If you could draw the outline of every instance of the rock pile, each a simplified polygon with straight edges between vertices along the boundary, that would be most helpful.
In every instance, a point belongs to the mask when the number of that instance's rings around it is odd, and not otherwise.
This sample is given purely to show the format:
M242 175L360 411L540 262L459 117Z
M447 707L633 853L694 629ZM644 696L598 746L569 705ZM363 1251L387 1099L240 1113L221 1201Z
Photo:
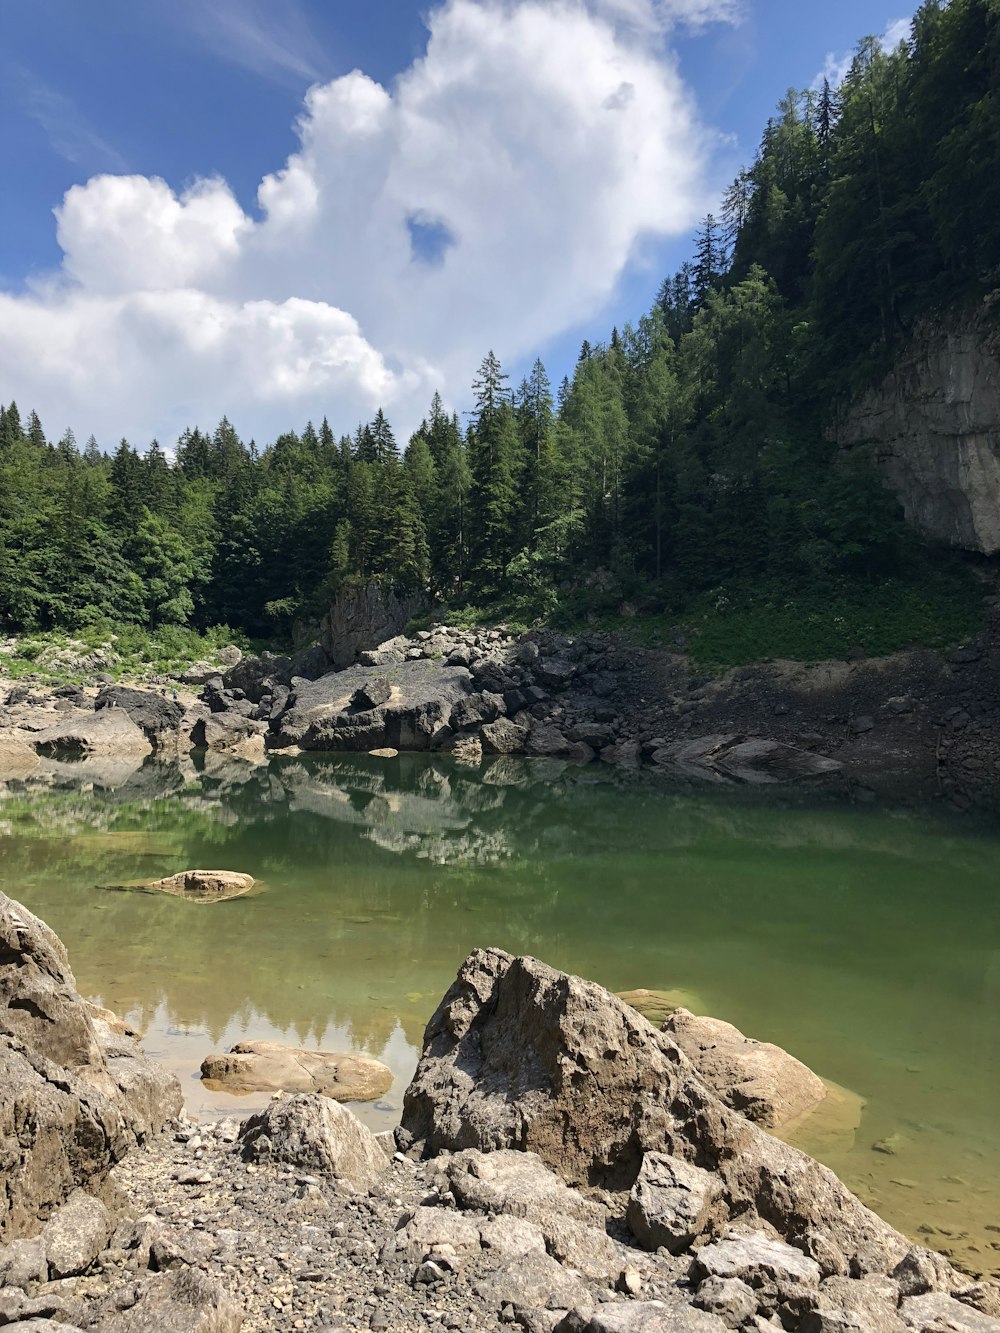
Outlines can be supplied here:
M377 1333L515 1328L547 1333L1000 1333L1000 1293L911 1243L862 1206L830 1172L777 1140L718 1098L709 1085L757 1087L746 1108L764 1122L781 1099L762 1072L783 1067L774 1050L720 1030L717 1044L680 1009L661 1031L600 987L526 959L487 949L470 955L427 1028L423 1052L396 1135L374 1135L343 1106L315 1093L279 1097L247 1122L199 1126L179 1116L165 1135L124 1156L125 1116L109 1096L104 1115L120 1117L119 1143L74 1179L74 1123L52 1124L47 1147L31 1143L26 1160L40 1153L34 1195L13 1175L19 1207L7 1213L0 1255L0 1324L15 1330L107 1333L234 1333L268 1329L373 1330ZM97 1027L74 991L58 940L6 899L0 963L0 1032L7 1062L15 1040L64 1084L83 1066L102 1071ZM47 1106L16 1082L1 1085L0 1105ZM36 1186L60 1160L66 1167L41 1194ZM36 1047L50 1028L59 1031L45 1058ZM4 1163L11 1161L10 1134L0 1138Z

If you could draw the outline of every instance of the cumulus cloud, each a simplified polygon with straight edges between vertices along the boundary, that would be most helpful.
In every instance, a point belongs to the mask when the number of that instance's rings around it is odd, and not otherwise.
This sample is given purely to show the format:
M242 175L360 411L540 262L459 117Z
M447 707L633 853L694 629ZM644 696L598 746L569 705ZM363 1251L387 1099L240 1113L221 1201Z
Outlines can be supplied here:
M402 430L416 423L436 387L458 405L487 348L512 361L602 309L644 237L685 232L708 205L703 173L714 144L668 52L636 38L634 26L646 12L683 18L722 16L732 7L717 0L449 0L430 15L427 50L388 90L358 71L309 89L298 124L299 150L260 183L258 217L246 214L223 180L200 181L180 194L158 178L103 175L69 191L56 213L63 263L60 273L24 295L0 295L0 396L36 405L52 431L72 422L78 434L94 430L104 442L123 430L138 442L229 413L243 432L261 438L325 413L344 430L382 405Z
M834 88L839 87L849 71L854 58L854 51L837 53L829 51L825 57L824 68L817 75L813 82L813 88L820 89L825 79ZM903 18L888 21L884 30L877 40L884 51L894 51L900 44L910 38L912 31L912 18Z

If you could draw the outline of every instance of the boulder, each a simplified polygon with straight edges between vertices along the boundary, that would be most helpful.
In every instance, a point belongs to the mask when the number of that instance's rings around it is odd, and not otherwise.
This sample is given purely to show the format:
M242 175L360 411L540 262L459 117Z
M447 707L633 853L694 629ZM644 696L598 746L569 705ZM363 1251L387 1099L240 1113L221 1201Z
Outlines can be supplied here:
M101 1201L81 1190L76 1190L56 1211L45 1226L42 1236L49 1273L51 1279L59 1279L83 1273L105 1248L114 1228L110 1213Z
M386 677L377 675L366 681L355 690L350 700L351 706L360 710L368 710L377 708L388 702L392 694L392 685Z
M390 1088L393 1080L392 1070L377 1060L361 1055L297 1049L269 1041L248 1041L235 1044L228 1054L210 1054L201 1064L201 1077L224 1091L239 1093L257 1091L316 1092L340 1102L376 1100Z
M673 1253L684 1252L698 1236L706 1232L721 1191L721 1183L717 1175L677 1158L647 1151L644 1155L638 1178L630 1194L626 1220L631 1231L645 1248L654 1251L662 1247Z
M178 1081L152 1065L134 1042L95 1019L77 991L63 946L50 929L19 904L0 893L0 1125L0 1242L32 1234L49 1214L77 1188L100 1189L112 1167L132 1144L158 1132L182 1106Z
M470 676L468 670L422 659L374 668L358 666L330 674L314 682L296 681L294 704L284 712L277 724L276 745L283 746L296 745L307 750L360 751L389 747L401 750L430 750L446 723L455 703L469 694ZM359 712L352 702L358 690L367 690L376 679L388 683L392 691L389 702L372 709Z
M827 1089L822 1079L780 1047L748 1038L734 1026L721 1020L698 1016L683 1008L679 1008L665 1020L663 1029L684 1052L713 1092L726 1104L765 1128L776 1129L814 1109L826 1097Z
M371 1189L386 1171L389 1162L372 1132L353 1115L334 1101L316 1094L299 1094L289 1097L275 1097L263 1112L248 1118L240 1132L244 1157L251 1161L277 1161L289 1163L301 1169L331 1176L361 1190Z
M528 728L520 725L505 717L500 717L496 721L488 723L481 728L480 737L485 753L499 755L514 754L523 752L528 734Z
M92 1333L238 1333L243 1326L242 1311L217 1281L194 1267L184 1267L149 1278L138 1290L135 1302L128 1309L111 1311L92 1328Z
M674 1040L602 988L539 963L492 949L473 952L427 1026L421 1058L404 1100L401 1132L426 1154L472 1148L488 1151L514 1147L535 1153L569 1183L625 1192L636 1183L646 1151L674 1157L719 1176L719 1195L706 1240L719 1234L729 1219L739 1216L742 1226L768 1228L818 1263L823 1274L888 1272L910 1248L905 1239L861 1204L830 1171L778 1140L723 1104L702 1082Z
M143 881L138 886L146 891L163 893L197 903L212 903L244 895L255 886L256 880L249 874L224 870L204 870L196 869L178 873L158 880Z
M1000 1333L1000 1321L984 1314L942 1293L929 1293L907 1298L901 1304L899 1314L906 1328L914 1333Z
M678 1302L669 1303L658 1301L632 1301L599 1306L596 1310L580 1309L572 1311L555 1326L554 1333L724 1333L728 1325L715 1315Z
M57 722L34 735L32 741L36 753L42 755L70 754L86 758L97 756L118 756L141 757L150 754L153 748L141 729L135 724L124 710L107 708L98 713L87 713Z
M548 1254L593 1279L610 1285L622 1270L624 1254L605 1232L605 1213L598 1204L571 1188L533 1153L502 1150L485 1154L471 1149L455 1155L444 1167L451 1190L460 1207L526 1220L539 1229Z
M166 698L157 693L115 685L104 688L98 695L94 706L97 712L107 709L121 709L154 746L161 746L167 738L176 736L185 712L185 706L176 700Z

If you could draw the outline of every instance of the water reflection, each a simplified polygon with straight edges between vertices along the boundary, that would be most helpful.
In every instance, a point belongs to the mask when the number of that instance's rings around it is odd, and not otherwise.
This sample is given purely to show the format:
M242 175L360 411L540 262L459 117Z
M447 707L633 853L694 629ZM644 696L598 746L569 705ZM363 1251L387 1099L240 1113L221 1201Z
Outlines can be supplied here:
M500 759L478 771L424 756L279 758L266 767L216 762L202 770L147 762L128 771L51 763L0 786L0 818L5 832L0 885L48 920L66 941L82 989L125 1013L147 1032L147 1044L182 1074L192 1108L208 1112L233 1103L194 1081L202 1055L247 1036L365 1051L388 1062L398 1077L384 1105L364 1113L380 1126L395 1116L428 1016L469 948L486 943L530 953L616 988L681 988L699 994L708 1010L791 1049L825 1076L861 1094L868 1103L855 1141L828 1146L826 1160L893 1220L982 1269L996 1265L1000 1155L997 1001L1000 997L1000 841L994 828L951 820L939 809L845 806L834 789L729 793L671 786L653 774ZM262 892L211 907L99 888L196 866L247 871L262 882ZM873 1153L872 1143L891 1137L896 1155Z

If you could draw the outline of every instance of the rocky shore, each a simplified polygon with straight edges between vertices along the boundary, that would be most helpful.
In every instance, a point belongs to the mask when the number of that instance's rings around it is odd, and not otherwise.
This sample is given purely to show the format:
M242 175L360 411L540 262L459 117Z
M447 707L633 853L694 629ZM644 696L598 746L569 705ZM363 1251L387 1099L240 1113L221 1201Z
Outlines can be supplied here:
M866 1208L827 1170L762 1128L812 1105L823 1090L808 1070L783 1053L677 1013L660 1029L602 987L489 948L471 954L431 1019L397 1131L375 1136L343 1105L317 1094L279 1095L248 1121L196 1125L182 1115L179 1086L145 1058L123 1025L80 998L59 939L19 904L0 896L0 1325L22 1330L109 1333L225 1333L263 1329L483 1330L518 1327L537 1333L721 1333L728 1328L746 1333L998 1333L1000 1290L906 1239Z
M649 764L681 777L716 783L761 785L840 773L859 783L897 783L941 793L959 805L995 801L1000 790L1000 611L995 606L980 638L946 654L915 650L888 658L817 664L773 662L707 678L681 652L637 648L596 633L573 637L546 630L514 636L499 628L472 631L441 627L386 639L373 649L357 649L357 661L337 671L323 646L290 657L226 655L227 664L198 663L173 682L47 688L27 681L0 688L0 770L26 773L44 757L83 757L136 766L151 754L169 758L195 751L261 762L270 753L419 751L450 753L468 764L508 755L630 765Z

